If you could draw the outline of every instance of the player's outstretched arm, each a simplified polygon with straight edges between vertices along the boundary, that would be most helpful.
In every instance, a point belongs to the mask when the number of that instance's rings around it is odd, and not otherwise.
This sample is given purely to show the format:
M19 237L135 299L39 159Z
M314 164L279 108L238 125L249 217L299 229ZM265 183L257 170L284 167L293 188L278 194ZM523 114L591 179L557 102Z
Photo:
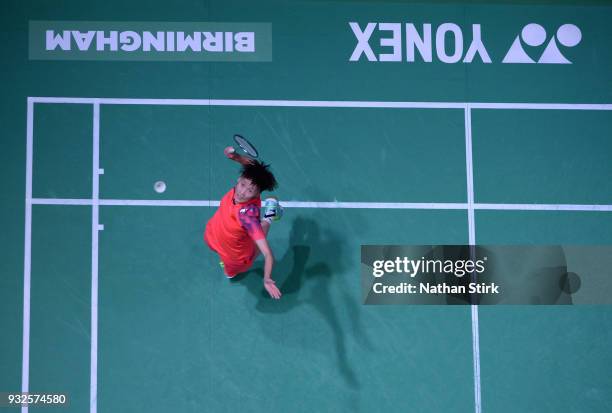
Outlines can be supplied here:
M224 153L226 157L239 163L243 165L247 164L252 163L251 159L236 153L234 148L230 146L229 146L224 149Z
M272 298L279 299L282 295L280 291L271 277L272 270L274 263L274 259L273 255L266 238L263 238L255 241L257 246L261 252L264 257L264 286Z

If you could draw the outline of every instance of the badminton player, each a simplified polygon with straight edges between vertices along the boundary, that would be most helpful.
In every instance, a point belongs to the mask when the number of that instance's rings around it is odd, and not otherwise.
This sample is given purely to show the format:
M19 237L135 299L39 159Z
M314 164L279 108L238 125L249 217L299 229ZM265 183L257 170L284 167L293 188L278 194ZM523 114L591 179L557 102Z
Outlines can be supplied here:
M263 255L265 261L263 285L272 298L278 299L282 296L272 277L272 271L274 264L274 256L266 238L272 222L281 219L283 210L276 198L267 198L262 207L260 196L261 192L274 190L277 186L277 182L268 165L256 160L237 154L233 147L228 147L223 151L226 157L241 164L242 169L236 185L222 197L219 207L206 226L204 238L208 246L219 255L222 267L227 277L231 278L248 270L259 253Z

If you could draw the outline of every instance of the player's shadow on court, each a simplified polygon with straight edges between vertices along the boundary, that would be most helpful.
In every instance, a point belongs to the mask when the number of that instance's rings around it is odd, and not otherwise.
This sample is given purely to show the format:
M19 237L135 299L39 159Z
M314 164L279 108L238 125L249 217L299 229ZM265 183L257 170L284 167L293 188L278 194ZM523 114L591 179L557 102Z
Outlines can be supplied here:
M236 277L233 281L245 285L251 293L258 298L256 310L263 313L277 314L289 312L302 305L309 305L320 315L332 331L339 369L347 384L357 390L360 386L347 355L345 338L350 332L361 342L371 347L362 330L359 318L359 309L356 302L345 292L340 303L337 292L330 292L331 276L343 273L343 240L332 231L326 230L323 236L316 222L312 219L298 217L294 220L289 239L289 246L282 258L276 260L274 271L274 277L282 295L280 300L272 300L263 287L263 262L259 262L255 268ZM351 332L343 325L334 306L341 306L351 318ZM302 340L300 345L308 347L311 343Z

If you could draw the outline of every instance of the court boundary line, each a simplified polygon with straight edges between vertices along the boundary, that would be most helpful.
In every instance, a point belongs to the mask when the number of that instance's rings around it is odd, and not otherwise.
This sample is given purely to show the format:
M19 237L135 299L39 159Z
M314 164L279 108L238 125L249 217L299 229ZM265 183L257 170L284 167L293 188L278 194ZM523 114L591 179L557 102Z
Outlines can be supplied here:
M282 107L425 109L463 109L465 113L466 165L468 203L391 203L369 202L310 202L294 201L284 202L284 206L291 208L343 208L449 210L466 210L468 214L468 231L471 246L475 243L475 210L554 211L612 211L612 205L589 204L530 204L474 203L471 128L471 109L532 110L573 110L612 111L612 104L534 103L439 102L332 101L282 100L199 99L95 98L57 97L27 97L27 110L26 179L24 263L22 367L22 392L28 392L29 386L30 314L32 205L83 205L92 206L92 329L90 377L90 413L97 413L97 347L98 333L97 329L98 281L98 232L104 228L99 223L99 206L193 206L212 207L220 205L218 200L125 200L99 199L99 175L104 172L99 167L99 121L100 105L136 105ZM66 199L32 198L33 142L34 103L75 104L94 104L94 159L93 178L94 192L91 199ZM476 413L481 411L479 346L478 342L478 307L472 304L472 334L474 363L475 406ZM28 413L28 406L22 406L22 413Z
M612 104L548 103L511 103L479 102L420 102L398 101L338 101L316 100L280 100L234 99L169 99L147 98L88 98L66 97L28 97L28 102L38 103L91 104L97 103L105 105L158 105L181 106L237 106L246 107L250 106L271 107L297 107L350 108L386 108L409 109L465 109L469 107L473 109L500 109L505 110L514 109L537 110L583 110L608 111L612 110Z
M90 413L97 413L97 382L98 332L98 264L99 242L99 232L101 229L99 222L99 176L101 172L99 167L100 125L100 104L95 101L93 109L93 146L92 150L93 154L92 183L92 243L91 268L92 272L91 277L91 328L90 363Z
M24 244L24 267L23 300L23 324L22 347L22 380L21 391L26 394L29 390L29 364L30 342L30 321L31 265L31 245L32 223L32 182L33 160L33 132L34 102L28 99L27 105L26 148L26 152L25 215ZM22 406L21 413L28 413L28 405Z

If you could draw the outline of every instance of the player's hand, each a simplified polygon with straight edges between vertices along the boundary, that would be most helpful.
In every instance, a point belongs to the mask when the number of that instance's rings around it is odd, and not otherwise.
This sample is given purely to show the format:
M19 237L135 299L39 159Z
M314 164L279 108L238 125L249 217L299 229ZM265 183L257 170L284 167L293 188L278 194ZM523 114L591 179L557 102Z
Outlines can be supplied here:
M235 156L234 153L235 153L235 149L233 147L229 146L225 148L224 151L225 156L231 159Z
M276 286L274 281L270 278L264 278L264 286L265 288L272 298L276 299L280 299L281 295L282 295L280 291Z

